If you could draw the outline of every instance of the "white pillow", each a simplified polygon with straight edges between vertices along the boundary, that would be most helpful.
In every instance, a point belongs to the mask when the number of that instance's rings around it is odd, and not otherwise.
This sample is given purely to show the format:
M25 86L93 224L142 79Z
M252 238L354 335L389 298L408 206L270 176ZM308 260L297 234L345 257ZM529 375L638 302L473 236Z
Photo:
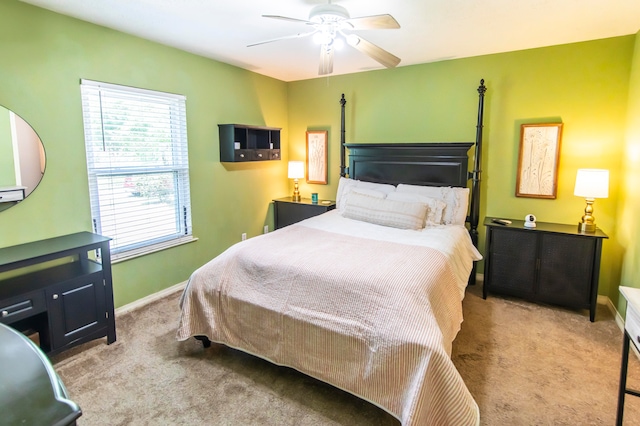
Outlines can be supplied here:
M458 187L440 187L399 184L396 190L397 192L412 193L434 198L444 201L446 204L443 214L442 223L446 225L453 224L460 225L464 225L467 214L469 199L469 189Z
M385 198L386 194L395 191L395 185L383 184L361 181L343 177L340 177L336 198L336 208L341 211L344 209L344 205L349 193L356 187L362 193L369 193L370 195L377 196L380 198ZM380 197L378 196L382 193L384 196ZM377 193L369 192L370 191L377 191Z
M426 204L420 203L396 201L385 199L376 198L371 196L357 193L353 193L346 199L343 214L344 217L357 220L395 228L416 230L423 229L428 208Z
M412 202L427 204L428 209L425 221L426 226L442 225L443 212L446 206L446 203L438 199L418 194L405 192L393 192L387 195L386 199L395 201Z

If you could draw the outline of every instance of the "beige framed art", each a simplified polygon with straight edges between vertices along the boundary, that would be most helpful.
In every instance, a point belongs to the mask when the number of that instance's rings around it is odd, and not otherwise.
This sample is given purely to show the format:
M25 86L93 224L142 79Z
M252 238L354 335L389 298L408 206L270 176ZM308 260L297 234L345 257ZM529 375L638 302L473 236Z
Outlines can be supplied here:
M548 123L546 124L521 124L520 145L516 184L516 197L522 197L556 199L558 167L563 123Z
M327 149L328 143L327 139L328 133L327 131L306 131L306 160L307 164L306 171L306 179L307 183L320 184L327 184Z

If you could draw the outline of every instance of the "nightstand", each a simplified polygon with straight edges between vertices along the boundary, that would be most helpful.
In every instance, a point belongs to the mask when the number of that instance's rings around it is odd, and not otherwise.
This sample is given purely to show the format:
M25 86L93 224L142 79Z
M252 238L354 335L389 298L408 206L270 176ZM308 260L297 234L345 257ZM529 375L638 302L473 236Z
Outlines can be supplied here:
M509 219L513 222L507 226L492 222L492 217L487 217L484 222L486 229L486 240L483 297L487 297L488 293L498 293L522 298L529 301L552 304L575 309L589 309L591 322L595 321L602 242L608 236L598 228L595 233L580 233L576 224L572 225L538 222L536 228L525 228L522 220Z
M322 214L328 211L335 209L336 205L335 201L327 200L319 200L318 203L312 203L311 199L302 198L300 201L293 201L291 196L274 200L274 215L275 229L279 229L286 226L293 224L305 219Z

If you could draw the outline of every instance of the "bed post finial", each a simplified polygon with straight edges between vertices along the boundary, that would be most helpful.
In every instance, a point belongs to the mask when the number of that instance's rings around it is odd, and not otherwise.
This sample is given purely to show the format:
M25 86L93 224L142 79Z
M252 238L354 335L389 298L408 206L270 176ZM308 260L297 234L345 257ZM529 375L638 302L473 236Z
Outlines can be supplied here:
M485 80L483 79L480 80L480 85L477 90L478 90L479 95L483 96L487 89L485 85L484 84Z
M343 92L340 100L341 108L341 120L340 143L340 158L341 162L340 167L340 177L346 177L345 152L345 110L346 100Z

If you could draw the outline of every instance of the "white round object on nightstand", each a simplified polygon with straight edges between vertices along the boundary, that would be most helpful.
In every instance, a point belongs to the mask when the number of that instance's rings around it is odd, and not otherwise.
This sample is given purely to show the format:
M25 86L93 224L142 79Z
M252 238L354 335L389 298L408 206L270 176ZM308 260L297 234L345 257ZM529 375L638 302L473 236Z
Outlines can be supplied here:
M528 228L535 228L536 226L536 216L532 214L527 214L525 217L524 222L524 226Z

